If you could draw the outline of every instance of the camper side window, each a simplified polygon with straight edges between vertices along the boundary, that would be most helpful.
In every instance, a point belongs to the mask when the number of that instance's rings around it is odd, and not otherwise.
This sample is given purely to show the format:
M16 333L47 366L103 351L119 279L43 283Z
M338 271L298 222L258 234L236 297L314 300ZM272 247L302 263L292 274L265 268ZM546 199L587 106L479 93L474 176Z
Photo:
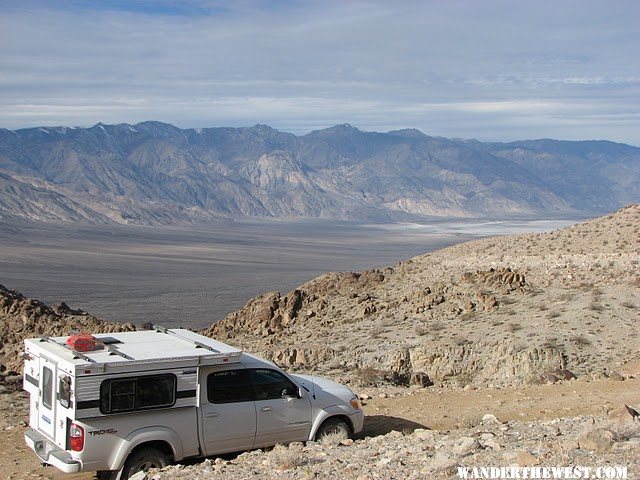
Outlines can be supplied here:
M43 367L42 374L43 374L42 401L43 406L48 409L52 409L53 397L53 373L51 369L47 367Z
M135 387L136 379L119 379L104 382L103 385L108 382L109 390L105 392L105 396L101 394L101 405L106 399L108 407L103 413L111 413L131 411L134 410L135 404Z
M100 410L103 414L128 412L138 410L171 406L175 403L176 377L171 374L113 379L103 381L101 385Z
M58 393L58 399L62 407L69 408L71 404L71 379L68 375L64 375L59 377Z

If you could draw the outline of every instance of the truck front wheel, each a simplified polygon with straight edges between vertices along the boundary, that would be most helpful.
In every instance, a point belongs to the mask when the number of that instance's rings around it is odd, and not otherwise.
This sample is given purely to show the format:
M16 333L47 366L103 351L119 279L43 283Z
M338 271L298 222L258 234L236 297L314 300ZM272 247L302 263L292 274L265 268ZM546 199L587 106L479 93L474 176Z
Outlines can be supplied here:
M122 471L121 480L126 480L136 473L141 472L146 472L152 468L163 468L169 464L169 459L163 452L151 447L143 447L142 449L136 450L130 454L126 461Z
M333 440L337 442L346 439L351 438L352 434L351 430L348 424L342 419L333 417L325 420L318 430L315 437L316 441L329 441Z

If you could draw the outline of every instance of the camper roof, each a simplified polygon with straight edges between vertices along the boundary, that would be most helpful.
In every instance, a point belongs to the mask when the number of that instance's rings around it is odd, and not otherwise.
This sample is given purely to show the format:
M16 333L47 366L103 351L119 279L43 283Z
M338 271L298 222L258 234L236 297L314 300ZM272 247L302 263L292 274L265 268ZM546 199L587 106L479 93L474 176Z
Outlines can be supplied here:
M70 337L44 337L25 340L26 345L41 349L48 354L72 363L76 366L85 365L135 364L156 362L191 361L198 365L239 362L242 350L184 329L167 329L159 327L154 330L100 334L93 335L98 340L99 348L89 351L81 352L71 349L65 342Z

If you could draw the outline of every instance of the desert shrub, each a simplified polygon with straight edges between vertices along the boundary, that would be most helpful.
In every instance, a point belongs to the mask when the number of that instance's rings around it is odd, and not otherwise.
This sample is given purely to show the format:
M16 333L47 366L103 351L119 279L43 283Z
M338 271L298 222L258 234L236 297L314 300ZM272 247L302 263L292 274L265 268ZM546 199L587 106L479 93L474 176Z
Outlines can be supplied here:
M328 433L322 437L321 441L319 442L323 445L338 445L344 438L342 434L338 432L334 432L332 433Z
M430 330L424 325L416 325L414 330L417 335L422 336L423 336L429 333Z
M617 442L627 441L640 435L640 423L634 422L630 417L624 421L608 420L604 420L591 424L587 424L583 429L583 434L598 430L606 430L613 433L613 440Z
M283 445L277 444L269 453L269 459L271 463L281 470L286 470L298 467L307 463L302 451L302 444L293 444L288 447Z
M429 325L429 329L431 332L435 332L440 331L446 328L445 325L439 322L435 322L430 324Z
M571 336L570 340L577 345L588 346L586 345L591 345L591 342L592 343L590 339L583 335L577 335L572 337Z
M543 346L547 348L559 348L559 346L558 339L554 337L549 337L545 342Z
M464 321L472 321L476 319L477 317L477 313L474 311L468 311L464 313L463 313L460 318Z
M362 384L366 386L380 386L386 384L402 385L405 386L409 384L409 378L405 375L396 372L377 369L373 367L367 366L356 370L355 375L356 379Z
M394 326L401 322L400 321L400 320L393 316L388 316L384 318L383 318L381 322L382 326L387 327Z
M604 307L594 301L589 305L589 309L593 311L601 312L604 311Z
M371 328L370 333L369 333L372 338L379 338L384 331L385 330L381 327L376 327L372 329Z

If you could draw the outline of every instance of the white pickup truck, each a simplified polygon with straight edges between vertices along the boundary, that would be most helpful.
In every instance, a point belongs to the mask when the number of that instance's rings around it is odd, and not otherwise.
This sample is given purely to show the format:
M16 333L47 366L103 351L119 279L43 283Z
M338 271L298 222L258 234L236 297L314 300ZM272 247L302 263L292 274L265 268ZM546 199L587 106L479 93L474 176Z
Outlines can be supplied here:
M26 441L43 463L52 465L65 472L97 471L100 479L126 480L135 473L193 457L204 457L297 441L308 441L332 434L346 438L362 430L364 415L356 395L348 388L332 381L310 376L288 374L272 363L225 344L183 329L165 329L159 327L155 330L89 336L89 344L81 348L67 337L25 339L24 389L30 394L30 427L25 434Z

